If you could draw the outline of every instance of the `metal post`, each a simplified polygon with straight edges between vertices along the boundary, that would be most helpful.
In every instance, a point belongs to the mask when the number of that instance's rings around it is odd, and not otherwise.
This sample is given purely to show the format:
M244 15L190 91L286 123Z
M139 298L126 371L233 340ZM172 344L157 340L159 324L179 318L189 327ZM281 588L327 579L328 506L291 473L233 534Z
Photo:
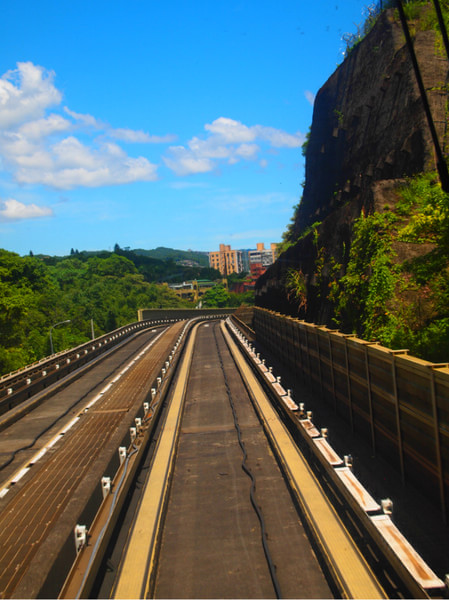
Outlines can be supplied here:
M350 422L351 428L351 432L354 432L353 412L352 405L352 397L351 388L350 371L349 360L347 342L347 337L354 337L354 334L343 334L345 343L344 342L345 352L346 368L347 386L347 390L349 406Z
M303 354L302 345L302 341L303 325L302 325L304 321L298 321L298 337L300 354L301 366L301 372L303 384L306 384L306 368L304 359Z
M372 448L373 452L373 456L376 456L376 443L375 436L374 415L372 398L370 370L368 350L368 345L374 345L376 342L365 342L365 356L366 378L366 383L368 399L370 420L371 436Z
M321 365L321 356L319 344L319 337L318 333L319 329L317 326L315 329L316 343L317 351L318 369L320 382L321 396L324 400L323 381Z
M304 327L306 342L306 349L307 359L308 373L309 383L310 389L313 389L313 379L311 374L310 357L310 351L308 337L308 333L307 326L305 323Z
M294 362L295 382L298 383L298 378L297 373L299 367L302 371L301 350L300 346L299 329L299 324L296 318L292 324L293 330L292 334L294 347Z
M441 451L440 436L440 432L437 403L435 385L435 373L434 369L439 366L447 367L449 365L446 364L442 365L432 365L430 368L430 387L433 415L434 428L435 448L436 459L439 479L440 500L444 523L447 524L447 517L445 493L445 487L443 467Z
M71 322L71 320L69 319L57 323L51 326L50 329L49 333L50 337L50 347L51 355L55 354L54 353L53 343L52 334L52 330L56 327L62 324L65 324Z
M334 399L334 409L336 415L337 413L337 400L335 386L334 364L332 347L331 334L332 333L328 332L328 340L329 348L330 360L331 376L332 388L332 392Z
M407 350L396 350L398 351L391 350L390 352L392 360L391 364L392 366L392 375L393 391L395 406L396 423L397 433L397 437L398 449L401 473L402 482L405 483L405 471L403 451L403 447L401 425L398 391L397 385L396 366L395 362L396 354L402 354L407 353Z

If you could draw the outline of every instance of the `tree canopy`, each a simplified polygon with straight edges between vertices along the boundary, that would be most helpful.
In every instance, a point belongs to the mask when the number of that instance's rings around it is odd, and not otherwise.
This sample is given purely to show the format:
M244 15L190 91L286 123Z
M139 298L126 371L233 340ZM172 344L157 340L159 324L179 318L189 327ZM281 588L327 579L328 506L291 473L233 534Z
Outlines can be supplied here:
M70 319L70 324L53 330L54 350L58 351L88 341L91 333L92 318L97 336L136 320L138 308L164 307L168 308L186 305L168 287L146 281L144 276L128 258L112 253L105 257L95 256L82 260L76 254L48 265L40 258L33 256L21 257L5 250L0 251L0 373L9 372L50 354L49 328L56 323Z

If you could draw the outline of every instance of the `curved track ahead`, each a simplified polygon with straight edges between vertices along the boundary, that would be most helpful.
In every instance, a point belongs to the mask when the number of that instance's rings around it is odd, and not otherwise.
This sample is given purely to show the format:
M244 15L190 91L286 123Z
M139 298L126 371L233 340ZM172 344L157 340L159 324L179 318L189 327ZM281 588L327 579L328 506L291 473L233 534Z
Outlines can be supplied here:
M336 560L336 566L323 565L328 574L333 570L332 577L325 576L307 537L289 488L270 447L261 420L278 429L277 434L284 435L283 450L287 448L289 435L274 413L260 415L260 404L267 400L258 383L247 373L241 376L236 369L237 355L231 353L219 323L198 326L196 343L191 338L158 446L112 592L113 597L156 597L165 598L188 597L325 597L341 593L354 597L382 597L384 593L326 500L320 487L304 465L301 474L310 496L320 495L322 503L316 506L324 522L320 525L329 537L327 561ZM295 472L299 457L288 453L281 457ZM163 466L158 460L164 455ZM190 358L192 362L187 380ZM331 556L332 551L341 556Z

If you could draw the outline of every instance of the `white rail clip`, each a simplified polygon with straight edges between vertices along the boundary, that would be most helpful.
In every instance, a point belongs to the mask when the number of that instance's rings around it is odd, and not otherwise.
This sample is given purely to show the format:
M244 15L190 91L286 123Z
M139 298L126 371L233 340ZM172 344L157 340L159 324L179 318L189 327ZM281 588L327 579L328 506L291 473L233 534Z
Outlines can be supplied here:
M281 378L282 377L278 376L276 378L277 383L280 384L281 382Z
M157 377L157 383L158 387L161 385L162 381L161 377Z
M149 404L148 402L144 402L143 405L144 415L146 416L149 410Z
M87 529L85 525L81 525L77 524L75 527L74 532L76 552L78 554L81 549L86 545L87 537Z
M328 436L328 429L326 428L322 428L321 431L321 435L323 438L327 438Z
M135 421L137 432L139 432L142 426L142 419L140 417L136 417L135 420Z
M153 388L151 390L152 399L154 399L156 395L156 390L157 389Z
M352 469L353 463L353 458L351 454L344 456L344 462L345 466L351 469Z
M393 501L389 498L381 500L381 506L383 511L385 515L392 515L393 513Z
M313 416L313 412L311 411L307 411L307 419L312 420Z
M106 476L102 477L101 482L103 498L104 499L110 494L111 488L111 478Z
M127 451L126 447L122 446L118 448L120 462L120 466L126 460L127 452Z
M130 427L130 435L131 443L133 443L137 436L137 431L135 427Z

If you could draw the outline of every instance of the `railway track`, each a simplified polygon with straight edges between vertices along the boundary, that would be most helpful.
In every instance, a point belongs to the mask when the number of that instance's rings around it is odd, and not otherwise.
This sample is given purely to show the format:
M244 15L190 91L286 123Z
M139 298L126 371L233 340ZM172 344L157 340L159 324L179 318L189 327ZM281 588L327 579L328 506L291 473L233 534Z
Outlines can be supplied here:
M97 588L101 597L109 595L116 598L151 597L387 597L387 593L356 546L268 400L263 390L227 332L215 325L198 326L197 340L190 339L180 374L172 393L165 422L162 428L139 503L113 582ZM76 586L65 590L63 597L73 597ZM314 528L311 544L308 536ZM236 363L241 374L236 376Z
M53 393L40 402L36 400L40 393L30 399L34 406L32 410L24 410L21 417L17 419L16 408L0 416L0 489L14 473L27 464L32 458L55 434L57 430L62 428L79 412L78 408L100 393L107 383L130 361L130 357L140 352L163 328L159 326L138 333L125 339L123 343L113 347L112 351L106 352L100 357L95 358L93 365L78 377L67 374L63 389L55 389ZM46 395L51 390L46 389ZM22 412L20 405L17 409Z
M62 567L73 554L73 530L79 518L88 518L98 507L99 482L112 463L118 460L117 450L129 433L129 428L148 396L150 388L179 336L183 324L179 323L170 327L167 332L149 341L138 357L133 357L104 390L85 405L67 425L63 426L43 448L4 483L1 490L0 537L0 592L2 597L35 597L39 594L49 597L57 596L65 575Z
M6 550L0 557L0 597L333 597L426 597L445 593L443 585L408 544L312 423L249 345L217 321L196 324L177 323L162 333L153 332L137 356L117 373L103 376L101 387L86 392L82 403L67 412L68 422L39 437L39 446L16 453L22 461L0 490L0 546ZM361 551L340 514L346 509L361 538L366 534L370 540ZM313 470L298 447L315 456ZM324 489L318 480L322 474L326 481Z

